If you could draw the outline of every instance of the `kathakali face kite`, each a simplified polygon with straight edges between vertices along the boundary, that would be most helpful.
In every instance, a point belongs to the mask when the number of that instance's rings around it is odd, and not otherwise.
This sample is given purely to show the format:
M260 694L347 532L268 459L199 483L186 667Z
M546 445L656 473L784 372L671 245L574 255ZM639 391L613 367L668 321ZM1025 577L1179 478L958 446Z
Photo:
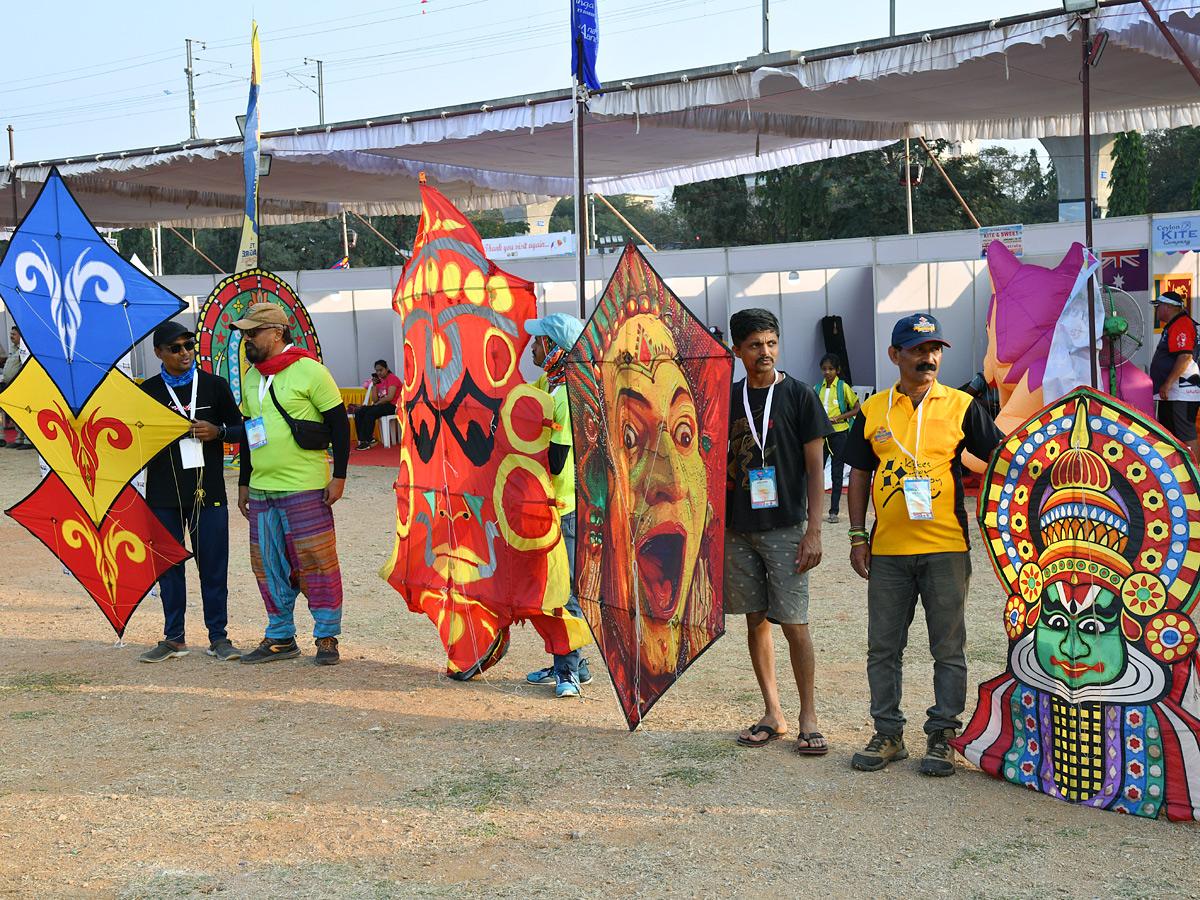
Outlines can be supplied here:
M1164 807L1171 820L1200 817L1200 677L1197 672L1195 611L1200 590L1200 500L1195 489L1196 472L1188 455L1154 422L1104 394L1081 387L1024 423L997 451L988 470L979 515L997 573L1009 593L1004 622L1010 641L1008 672L980 686L980 704L968 728L955 743L967 758L992 775L1073 802L1154 818Z
M320 361L321 349L310 315L292 288L278 276L264 269L254 268L230 276L221 281L199 308L199 316L197 363L202 369L225 378L230 384L236 399L240 404L242 378L246 365L241 349L242 333L232 328L232 323L244 316L250 305L260 302L273 302L284 310L289 319L287 339L297 347L312 352Z
M394 307L403 320L404 348L403 390L397 404L403 425L400 468L397 477L397 539L393 555L381 574L404 596L412 611L426 613L438 628L447 651L449 675L467 679L496 662L507 648L510 622L531 619L551 652L566 653L590 640L585 622L564 610L570 593L569 572L548 466L548 451L552 412L550 396L524 383L518 365L528 339L523 323L536 315L532 284L500 270L486 257L476 229L439 192L422 184L423 214L413 253L395 293Z
M725 630L720 585L723 568L725 468L732 356L679 301L636 248L629 245L571 356L567 374L577 466L577 566L580 603L600 644L627 721L633 728L676 679Z

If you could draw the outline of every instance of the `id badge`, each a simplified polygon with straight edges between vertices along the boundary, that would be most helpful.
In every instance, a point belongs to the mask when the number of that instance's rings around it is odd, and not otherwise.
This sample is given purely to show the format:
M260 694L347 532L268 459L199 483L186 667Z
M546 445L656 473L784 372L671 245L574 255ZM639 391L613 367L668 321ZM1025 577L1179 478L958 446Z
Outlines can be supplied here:
M251 419L246 422L246 432L249 445L251 449L257 449L265 446L268 442L264 420L261 416L256 418Z
M753 509L775 508L779 506L775 473L775 468L772 466L759 469L753 469L749 471L751 505Z
M202 442L196 438L180 438L179 447L182 469L194 469L203 467L203 457Z
M921 477L906 477L903 482L904 494L909 516L913 520L930 520L934 518L932 505L931 484L929 478Z

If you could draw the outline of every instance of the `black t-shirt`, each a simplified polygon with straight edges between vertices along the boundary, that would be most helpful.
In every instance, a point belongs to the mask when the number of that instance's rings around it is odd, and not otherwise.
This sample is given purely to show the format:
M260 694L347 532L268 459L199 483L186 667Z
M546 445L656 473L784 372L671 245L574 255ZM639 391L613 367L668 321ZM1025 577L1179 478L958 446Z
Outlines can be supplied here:
M219 506L227 503L223 469L223 441L213 440L202 443L204 466L197 469L183 469L177 440L161 451L147 465L146 502L152 507L191 509L195 506ZM196 374L199 379L196 404L198 411L194 418L219 426L223 425L230 431L226 439L231 442L239 442L242 432L242 417L229 385L223 378L197 369ZM140 387L150 396L189 419L193 418L187 410L177 409L160 374L146 379ZM190 382L184 386L173 389L180 402L186 405L191 401L192 386ZM197 501L196 490L198 483L204 490L203 498Z
M806 520L807 487L804 445L810 441L824 438L835 431L813 388L785 374L775 387L772 399L771 419L766 440L766 466L774 466L779 505L773 508L753 509L751 505L749 471L764 467L763 456L751 433L746 417L743 396L744 378L732 386L727 477L726 526L735 531L760 531L799 524ZM762 439L764 407L770 388L748 389L749 404L758 436Z

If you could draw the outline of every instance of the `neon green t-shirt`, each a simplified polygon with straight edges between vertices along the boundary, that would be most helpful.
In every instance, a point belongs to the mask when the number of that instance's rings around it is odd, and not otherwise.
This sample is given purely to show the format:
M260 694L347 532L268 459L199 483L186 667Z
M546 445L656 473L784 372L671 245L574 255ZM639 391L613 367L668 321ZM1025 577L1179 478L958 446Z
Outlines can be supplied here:
M243 380L241 410L250 418L263 417L268 443L251 451L252 472L249 487L260 490L290 492L324 489L330 481L330 468L325 450L304 450L297 445L287 424L264 386L260 402L260 387L265 381L255 367L251 366ZM337 407L343 401L330 371L314 360L304 357L272 377L271 385L279 402L292 418L322 421L321 411Z
M560 507L560 515L566 515L575 511L576 507L575 494L576 485L571 418L566 385L561 385L552 392L553 405L553 421L562 428L552 431L550 441L554 444L568 447L569 451L562 471L556 475L551 474L551 482L557 499L566 505Z

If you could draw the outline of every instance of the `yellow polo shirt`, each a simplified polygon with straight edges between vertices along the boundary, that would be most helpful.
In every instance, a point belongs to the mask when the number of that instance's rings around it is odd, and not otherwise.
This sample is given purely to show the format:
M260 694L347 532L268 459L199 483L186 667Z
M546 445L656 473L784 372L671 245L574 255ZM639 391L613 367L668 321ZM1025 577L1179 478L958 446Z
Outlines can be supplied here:
M984 460L1004 437L987 415L966 393L934 383L916 410L898 385L865 399L848 436L844 459L854 468L873 472L872 499L877 517L870 552L879 555L911 555L969 550L969 544L960 461L964 447ZM909 519L902 479L915 473L917 477L930 478L933 519ZM918 445L918 412L921 421Z

